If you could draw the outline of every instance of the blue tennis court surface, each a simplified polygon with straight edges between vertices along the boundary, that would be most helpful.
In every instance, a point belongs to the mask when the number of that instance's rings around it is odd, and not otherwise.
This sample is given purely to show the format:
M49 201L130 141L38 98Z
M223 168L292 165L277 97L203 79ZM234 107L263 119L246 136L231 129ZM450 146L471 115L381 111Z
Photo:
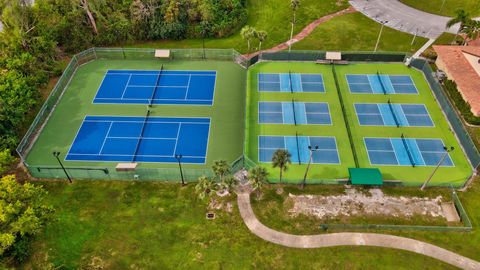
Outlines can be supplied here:
M214 91L216 79L216 71L177 71L169 70L147 71L125 70L109 70L106 74L93 102L102 104L150 104L150 100L155 104L178 104L201 105L213 105Z
M259 102L259 124L296 124L314 124L329 125L332 123L329 111L328 103L315 103L293 102Z
M374 74L370 75L346 75L347 80L351 94L352 93L390 94L417 94L418 91L413 81L410 76L406 75L381 75Z
M258 73L258 91L269 92L325 92L324 84L322 75L318 74L278 73ZM289 84L291 79L292 85Z
M358 103L354 105L360 125L371 126L397 126L397 125L405 127L413 126L416 127L433 127L434 125L426 108L423 104L368 104Z
M319 146L318 151L313 152L312 163L321 164L340 164L336 141L334 137L316 137L298 136L298 140L296 136L259 136L259 161L262 162L267 163L271 162L273 154L277 149L286 149L291 155L291 161L294 163L308 163L310 158L310 154L308 146Z
M364 138L371 165L395 165L406 166L410 165L421 166L436 166L445 153L443 141L439 139L414 139L408 138L404 141L400 138ZM447 156L441 165L442 166L453 166L453 163L448 153Z
M210 118L172 118L150 117L145 122L145 117L101 116L86 116L67 155L65 160L86 161L145 162L160 162L167 163L176 162L175 154L183 155L182 162L201 164L205 163L208 142L210 122Z

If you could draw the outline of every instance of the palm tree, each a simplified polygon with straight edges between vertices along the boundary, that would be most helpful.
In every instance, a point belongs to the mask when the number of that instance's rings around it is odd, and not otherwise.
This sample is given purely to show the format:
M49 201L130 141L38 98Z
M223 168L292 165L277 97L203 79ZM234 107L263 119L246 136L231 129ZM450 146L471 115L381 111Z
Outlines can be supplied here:
M211 194L212 194L212 192L215 188L215 182L211 179L205 176L199 177L197 185L195 187L195 192L199 198L203 200L204 199Z
M290 41L293 37L294 25L295 25L296 21L296 12L300 6L300 0L291 0L290 5L293 12L293 18L291 24L291 30ZM289 52L291 48L291 45L289 45Z
M225 190L230 192L238 183L238 181L234 176L230 175L224 177L222 181L220 182L220 186L222 190Z
M220 182L223 181L224 176L230 173L231 172L231 168L229 164L224 160L216 160L218 161L214 161L214 163L212 167L212 169L216 176L219 178Z
M248 178L248 180L254 191L255 190L260 190L266 182L267 180L268 173L265 168L258 166L253 168L249 171Z
M300 0L291 0L291 1L290 5L293 12L293 18L292 23L296 23L296 12L300 6Z
M291 164L291 155L287 150L281 149L279 149L274 152L272 159L272 164L273 168L277 168L277 166L280 170L280 183L282 180L282 175L284 170L285 172L288 168L288 164Z
M463 29L465 25L470 19L470 14L464 10L463 9L459 9L457 10L456 11L456 16L451 19L447 22L446 27L449 28L458 23L460 24L460 27L455 36L454 41L458 37L459 31L460 33Z
M256 31L256 36L259 41L259 49L257 50L261 51L262 44L266 39L268 36L267 32L265 31L258 31L257 33Z
M248 51L250 51L251 43L250 45L251 40L255 35L256 31L255 28L252 27L248 25L247 25L242 28L240 33L243 39L247 41L248 47Z
M466 22L462 30L461 29L461 33L465 34L469 41L470 40L474 40L478 38L479 38L480 28L480 21L472 20L470 20Z

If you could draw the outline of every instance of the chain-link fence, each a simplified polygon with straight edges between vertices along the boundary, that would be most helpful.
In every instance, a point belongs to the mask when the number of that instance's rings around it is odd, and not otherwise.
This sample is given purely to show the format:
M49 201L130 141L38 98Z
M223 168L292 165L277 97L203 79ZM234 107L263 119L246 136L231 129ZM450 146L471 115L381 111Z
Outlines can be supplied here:
M455 191L452 190L451 199L455 207L460 218L460 225L454 226L433 226L411 225L404 225L382 224L321 224L320 227L324 230L332 229L333 230L362 230L360 231L369 230L410 231L429 231L452 232L467 232L472 231L472 225L470 220L462 204Z
M480 164L480 155L465 126L459 115L450 101L436 78L432 69L427 61L422 59L414 59L411 63L412 66L422 71L443 111L446 116L451 127L455 133L467 157L473 168L477 168Z
M278 52L264 52L250 59L250 65L254 64L260 61L317 61L326 60L326 51L280 51ZM404 53L392 52L342 52L342 60L346 61L355 62L403 62L408 55Z
M81 65L96 59L141 60L151 60L155 59L155 49L117 48L91 48L73 56L70 62L29 128L27 132L17 148L17 151L22 161L33 177L42 178L66 178L65 171L59 166L44 166L27 164L25 160L38 135L46 124L51 114L62 97L75 73L77 68ZM180 169L171 168L138 168L132 172L119 172L113 167L65 167L66 171L72 178L79 179L114 179L131 180L135 179L144 180L172 180L176 181L181 179ZM248 60L239 53L232 49L170 49L171 60L199 60L230 61L238 64L245 68L248 68ZM201 168L197 169L187 168L183 168L182 172L186 181L195 181L201 176L213 176L213 171L209 168ZM237 166L236 162L232 165Z
M91 179L114 180L130 180L153 181L179 181L183 178L179 168L136 168L135 171L117 171L115 167L67 167L65 169L69 176L74 179ZM34 166L26 165L32 176L38 178L61 179L66 179L67 177L64 171L61 167L43 166ZM186 182L190 182L197 181L200 176L214 177L213 171L209 168L198 169L186 168L182 168L183 177Z
M37 136L48 120L79 66L95 59L117 59L138 60L155 59L155 49L117 48L91 48L74 56L66 68L63 74L42 107L17 149L18 153L25 165L30 171L34 177L49 178L63 178L64 174L60 167L33 166L25 163L25 159ZM260 61L310 61L325 60L326 51L297 51L265 52L249 59L232 49L170 49L172 60L199 60L232 61L246 68ZM478 167L480 163L480 156L463 123L436 79L430 67L426 61L419 59L414 59L411 64L423 72L445 113L469 160L473 167ZM82 168L77 167L66 169L75 178L84 179L88 178L99 179L135 179L156 180L179 179L180 175L179 170L167 168L163 169L152 169L140 168L131 173L118 172L113 168ZM342 52L342 60L356 62L403 62L408 55L404 53ZM232 163L234 171L244 168L248 169L258 165L245 155ZM185 169L185 178L191 181L203 175L212 176L211 169ZM336 183L344 181L344 179L318 179L308 181L308 183ZM299 180L289 180L288 183L299 183ZM247 145L249 136L245 136L245 148ZM279 182L279 179L273 179L272 182ZM244 118L245 123L249 122Z

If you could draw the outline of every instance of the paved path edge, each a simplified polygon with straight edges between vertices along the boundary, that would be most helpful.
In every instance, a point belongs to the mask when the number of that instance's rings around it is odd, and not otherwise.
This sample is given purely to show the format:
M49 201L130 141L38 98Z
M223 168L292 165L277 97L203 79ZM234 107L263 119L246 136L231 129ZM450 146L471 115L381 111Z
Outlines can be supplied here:
M266 241L280 245L293 248L316 248L340 246L372 246L397 249L408 251L431 257L463 269L480 269L480 263L476 261L431 244L408 238L384 234L368 233L336 233L316 235L294 235L276 231L267 227L260 222L255 215L251 206L250 199L250 188L242 188L237 191L237 200L240 213L247 227L252 233Z

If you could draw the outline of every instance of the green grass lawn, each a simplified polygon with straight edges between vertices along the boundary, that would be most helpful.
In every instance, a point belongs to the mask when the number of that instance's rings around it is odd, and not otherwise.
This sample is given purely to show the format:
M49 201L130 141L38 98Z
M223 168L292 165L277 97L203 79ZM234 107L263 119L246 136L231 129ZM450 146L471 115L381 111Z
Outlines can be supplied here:
M38 236L31 249L33 255L22 265L15 268L20 269L216 269L393 269L457 269L451 266L427 257L403 251L371 247L341 247L317 249L290 249L266 242L250 233L241 220L234 198L228 198L233 204L233 213L217 210L217 219L210 221L205 219L206 209L205 202L199 201L194 194L192 185L183 188L176 184L129 182L99 182L81 181L70 185L59 182L40 182L51 193L47 200L57 208L56 220L48 225L42 234ZM465 247L462 243L474 243L472 234L461 234L456 237L464 236L463 241L443 243L446 247L466 255L471 255L466 250L476 250L478 246ZM434 233L436 237L447 240L452 239L448 234ZM478 251L472 257L479 257Z
M337 66L337 75L356 151L360 167L364 168L379 167L385 180L401 180L407 185L419 185L427 179L433 170L432 166L416 167L371 165L363 140L366 137L398 138L403 134L409 138L435 138L442 139L445 144L457 148L450 155L455 165L454 167L441 167L431 182L432 185L451 185L460 186L466 181L472 171L462 149L451 131L443 114L421 72L406 67L402 64L351 64ZM355 166L341 109L330 66L303 62L265 62L256 65L250 69L247 83L249 90L247 94L247 139L245 143L246 149L245 153L253 162L258 162L258 135L295 135L297 131L299 136L332 136L336 138L341 164L337 165L323 164L312 164L308 177L309 183L318 182L328 182L334 179L348 179L348 168ZM394 103L402 103L425 104L434 123L435 127L406 127L400 128L394 127L360 126L354 108L354 103L387 103L388 98ZM321 102L328 102L332 119L333 126L323 125L298 125L258 124L258 101L290 101L294 97L298 101ZM384 74L410 75L419 91L419 95L395 95L351 94L346 81L346 74L376 74L377 70ZM258 92L258 73L289 73L317 73L322 74L325 84L326 93L296 93L293 97L291 93ZM307 165L291 164L285 175L285 181L292 183L298 183L303 177ZM279 170L272 168L270 164L263 164L270 173L269 180L278 182Z
M370 51L374 49L377 37L380 30L380 24L359 13L354 13L341 16L333 19L321 25L308 37L292 46L293 49L302 50L339 50L352 51L357 50ZM249 0L247 4L249 17L247 24L254 27L258 30L265 30L268 34L268 38L262 45L263 49L269 48L286 41L290 38L290 23L292 14L288 1L276 0L257 1ZM332 0L322 1L306 0L301 2L301 6L297 13L297 22L295 26L294 34L300 32L306 25L323 16L330 14L348 7L347 1L336 1ZM386 27L379 47L380 51L392 51L413 52L417 50L425 43L426 39L418 37L413 45L410 45L414 36ZM132 47L165 48L202 48L202 40L196 39L187 39L185 40L164 40L130 44L125 46ZM248 53L247 42L243 40L238 32L230 37L215 39L205 39L206 48L233 48L242 53ZM252 51L258 50L258 42L254 41L252 45Z
M373 51L377 40L381 25L358 12L334 18L321 25L314 30L312 34L301 41L293 45L293 49L298 50L324 50L357 51ZM378 49L380 51L391 51L414 52L420 48L428 39L417 37L413 45L411 43L413 39L412 35L401 32L388 27L384 27L380 43Z
M259 30L265 30L268 34L268 39L262 44L262 48L269 48L286 41L290 38L291 21L293 14L291 10L289 1L279 0L265 0L261 1L253 0L247 0L248 18L247 24ZM348 7L348 1L344 0L325 0L321 1L311 0L302 0L301 6L297 12L297 22L294 30L294 34L298 33L307 25L316 19L329 14L339 11ZM206 39L205 46L209 48L233 48L243 53L248 52L247 42L242 39L240 35L240 30L237 33L229 37L216 39ZM141 44L131 44L130 47L178 48L202 48L202 40L194 39L188 39L186 40L180 40L154 41ZM258 47L258 41L252 41L252 51Z
M421 240L447 249L476 260L480 260L480 255L477 250L480 245L480 232L476 229L480 223L480 213L478 210L480 206L480 179L478 176L467 192L461 192L457 193L464 207L468 214L474 228L473 232L442 232L420 231L397 231L375 230L367 230L373 232L392 234ZM257 217L266 225L274 229L299 234L315 234L326 233L323 229L318 226L320 222L315 220L303 217L292 219L284 212L283 197L275 194L271 190L278 186L273 186L266 191L263 199L259 200L252 198L252 204ZM428 189L424 192L411 188L383 188L382 190L387 194L398 196L427 196L434 197L438 195L446 196L447 190L437 189ZM289 186L284 189L286 193L290 192L294 194L340 194L344 189L339 186L328 187L311 185L303 192L296 187ZM364 222L378 221L374 218L364 220ZM335 232L338 230L328 230L328 232Z
M468 12L473 16L480 16L480 2L477 0L424 0L420 1L416 0L399 0L402 2L417 9L427 12L440 15L453 17L455 15L455 11L459 9L463 9ZM442 7L443 2L444 6Z
M59 167L51 151L60 151L62 160L65 157L83 120L86 115L123 116L145 116L146 110L146 105L106 104L92 104L93 99L108 69L117 69L158 70L161 62L153 60L97 60L79 67L62 98L25 160L31 167L42 166ZM191 165L185 164L185 168L205 169L210 167L214 160L223 159L231 162L240 157L243 151L244 110L246 71L235 63L223 61L173 61L164 63L165 70L217 70L216 86L213 106L165 105L159 105L153 106L151 116L174 117L211 117L210 134L207 155L207 161L205 165ZM66 166L73 167L85 166L99 168L108 167L113 168L117 164L113 162L85 162L65 161ZM166 168L175 168L168 179L177 179L177 164L142 163L139 169ZM31 173L44 177L64 177L61 170L46 170L38 171L34 168ZM171 171L163 170L159 175L157 170L150 170L140 174L150 179L166 179L160 176L167 174ZM83 174L83 178L106 178L105 174L100 171L76 171ZM199 175L187 175L188 179L196 179ZM111 174L115 174L115 169L110 169ZM116 179L115 175L110 177Z

